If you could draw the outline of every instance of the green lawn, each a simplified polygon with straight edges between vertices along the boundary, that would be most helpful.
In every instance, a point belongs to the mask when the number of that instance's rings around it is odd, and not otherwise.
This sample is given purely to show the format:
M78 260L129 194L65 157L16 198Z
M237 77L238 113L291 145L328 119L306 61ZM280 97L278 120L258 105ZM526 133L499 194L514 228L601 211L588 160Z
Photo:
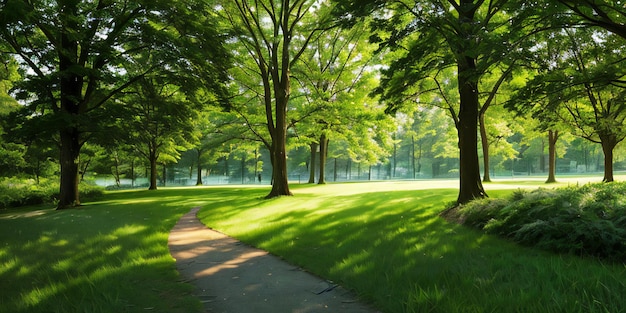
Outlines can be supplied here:
M259 202L252 201L242 205L225 200L203 207L200 214L204 223L253 245L261 247L321 276L335 281L355 291L364 299L385 312L618 312L626 310L626 268L622 265L612 265L570 256L561 256L521 247L500 239L482 234L468 228L447 223L436 214L457 197L455 189L422 189L429 186L439 186L442 182L422 182L420 187L411 188L411 182L398 183L329 185L321 187L297 186L293 191L297 196ZM487 184L492 196L504 195L511 190L501 190L502 184ZM539 186L523 183L524 188Z
M191 296L192 286L180 282L167 246L168 234L180 216L196 204L187 195L198 198L200 190L187 191L167 190L150 193L145 191L109 194L106 201L88 203L80 209L56 211L48 207L28 208L4 211L0 216L0 312L200 312L201 306L198 300Z
M252 244L268 250L306 269L354 290L366 301L385 312L619 312L626 309L626 266L555 255L516 245L443 220L436 214L456 198L455 182L390 182L292 186L295 196L269 200L260 199L269 191L268 187L240 187L168 188L154 192L140 191L109 193L106 201L92 202L78 210L58 211L40 207L0 212L0 312L201 312L200 302L191 296L193 287L181 282L167 248L167 234L179 217L193 207L201 206L200 216L205 224ZM520 186L531 188L544 185L539 182L518 184L498 183L486 185L491 197L503 195Z

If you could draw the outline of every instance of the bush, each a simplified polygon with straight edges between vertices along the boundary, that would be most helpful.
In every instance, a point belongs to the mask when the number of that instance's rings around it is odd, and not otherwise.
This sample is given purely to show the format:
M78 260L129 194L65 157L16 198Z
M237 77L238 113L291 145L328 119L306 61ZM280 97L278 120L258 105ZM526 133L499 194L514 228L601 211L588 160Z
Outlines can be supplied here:
M43 178L38 185L33 179L5 178L0 181L0 209L4 209L29 205L49 204L53 204L59 196L59 184ZM104 192L103 188L91 184L81 183L79 187L81 198L92 199L100 197Z
M626 261L626 183L602 183L600 184L591 184L579 187L571 187L551 190L543 189L532 191L518 191L506 199L485 199L474 201L458 209L457 213L462 224L484 230L488 233L495 234L525 245L534 246L559 253L567 253L604 258L620 261Z

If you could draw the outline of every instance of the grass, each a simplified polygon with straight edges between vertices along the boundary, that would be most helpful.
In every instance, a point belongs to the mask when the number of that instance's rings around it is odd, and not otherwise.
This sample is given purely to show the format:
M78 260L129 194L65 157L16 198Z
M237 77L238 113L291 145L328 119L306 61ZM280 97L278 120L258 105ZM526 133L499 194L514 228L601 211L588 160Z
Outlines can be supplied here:
M41 207L10 210L0 214L0 312L200 312L200 302L192 296L193 286L182 283L175 269L175 262L169 254L167 243L169 231L181 215L187 212L193 203L187 203L183 192L161 192L156 193L140 192L110 194L107 201L93 202L79 209L56 211L48 207Z
M250 205L239 207L226 201L205 206L199 215L207 225L232 235L250 244L264 248L310 271L354 290L364 299L384 312L623 312L626 305L623 295L626 291L626 269L623 265L605 264L598 261L562 255L557 255L519 246L465 227L448 223L436 215L457 196L455 189L401 190L372 191L367 185L330 185L326 187L294 187L295 196L260 202L251 200ZM502 196L512 191L494 190L491 196Z
M456 197L455 182L385 182L379 183L330 184L325 186L297 185L291 186L296 196L261 201L268 187L220 187L179 189L169 188L154 192L140 191L108 193L106 201L92 202L77 210L57 211L40 207L0 212L0 312L201 312L200 302L192 296L194 287L180 281L167 247L167 234L179 217L193 207L202 206L199 215L205 224L272 252L310 271L356 291L360 297L385 312L625 312L626 302L622 297L626 290L626 269L623 265L607 264L593 260L552 254L520 246L441 219L436 215ZM495 183L486 185L491 197L505 196L517 186Z

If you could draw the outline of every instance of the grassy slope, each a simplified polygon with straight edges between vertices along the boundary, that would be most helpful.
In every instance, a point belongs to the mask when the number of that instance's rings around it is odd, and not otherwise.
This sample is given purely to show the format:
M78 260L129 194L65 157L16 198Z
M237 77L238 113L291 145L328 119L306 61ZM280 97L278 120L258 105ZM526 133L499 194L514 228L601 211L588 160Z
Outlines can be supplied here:
M180 216L196 203L186 199L184 192L162 191L151 193L145 192L109 194L109 200L88 204L79 209L57 211L44 207L13 210L0 214L0 312L199 312L201 308L199 301L191 296L192 286L180 282L167 246L168 233ZM193 191L193 196L199 196L198 191Z
M190 296L192 286L178 282L173 260L167 250L167 234L178 218L193 206L204 206L199 215L206 224L271 251L309 270L353 289L384 312L585 312L602 311L619 312L626 307L625 267L570 257L555 256L512 244L445 221L437 217L437 213L456 196L456 190L442 188L451 184L409 183L348 184L320 186L292 186L296 196L261 201L268 188L199 188L113 193L104 201L89 204L78 210L61 211L26 209L0 213L0 312L200 312L200 303ZM488 185L491 197L508 192L491 190L517 186Z
M449 223L436 216L446 203L455 199L456 191L451 189L376 191L366 184L319 187L295 187L296 196L258 202L250 201L242 205L226 201L212 203L201 210L200 216L205 223L253 245L259 246L311 271L353 289L384 312L617 312L626 308L625 291L626 272L624 266L607 265L591 260L584 260L574 257L554 255L526 248ZM508 191L490 191L493 197ZM263 195L251 192L250 197Z

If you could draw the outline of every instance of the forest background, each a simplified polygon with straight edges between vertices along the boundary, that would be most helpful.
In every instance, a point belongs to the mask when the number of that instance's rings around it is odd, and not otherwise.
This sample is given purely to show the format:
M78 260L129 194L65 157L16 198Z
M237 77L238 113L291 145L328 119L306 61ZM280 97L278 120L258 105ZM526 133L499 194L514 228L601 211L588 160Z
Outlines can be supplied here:
M84 181L116 188L227 183L273 184L268 197L290 195L289 183L394 179L459 178L459 203L486 196L481 183L498 177L545 176L549 182L564 174L602 173L604 182L613 181L613 172L626 169L622 144L626 112L623 56L625 47L624 8L620 1L581 1L547 0L521 4L508 0L284 1L90 1L30 1L10 0L0 3L0 116L0 172L4 185L27 185L59 180L58 209L80 205L79 185Z

